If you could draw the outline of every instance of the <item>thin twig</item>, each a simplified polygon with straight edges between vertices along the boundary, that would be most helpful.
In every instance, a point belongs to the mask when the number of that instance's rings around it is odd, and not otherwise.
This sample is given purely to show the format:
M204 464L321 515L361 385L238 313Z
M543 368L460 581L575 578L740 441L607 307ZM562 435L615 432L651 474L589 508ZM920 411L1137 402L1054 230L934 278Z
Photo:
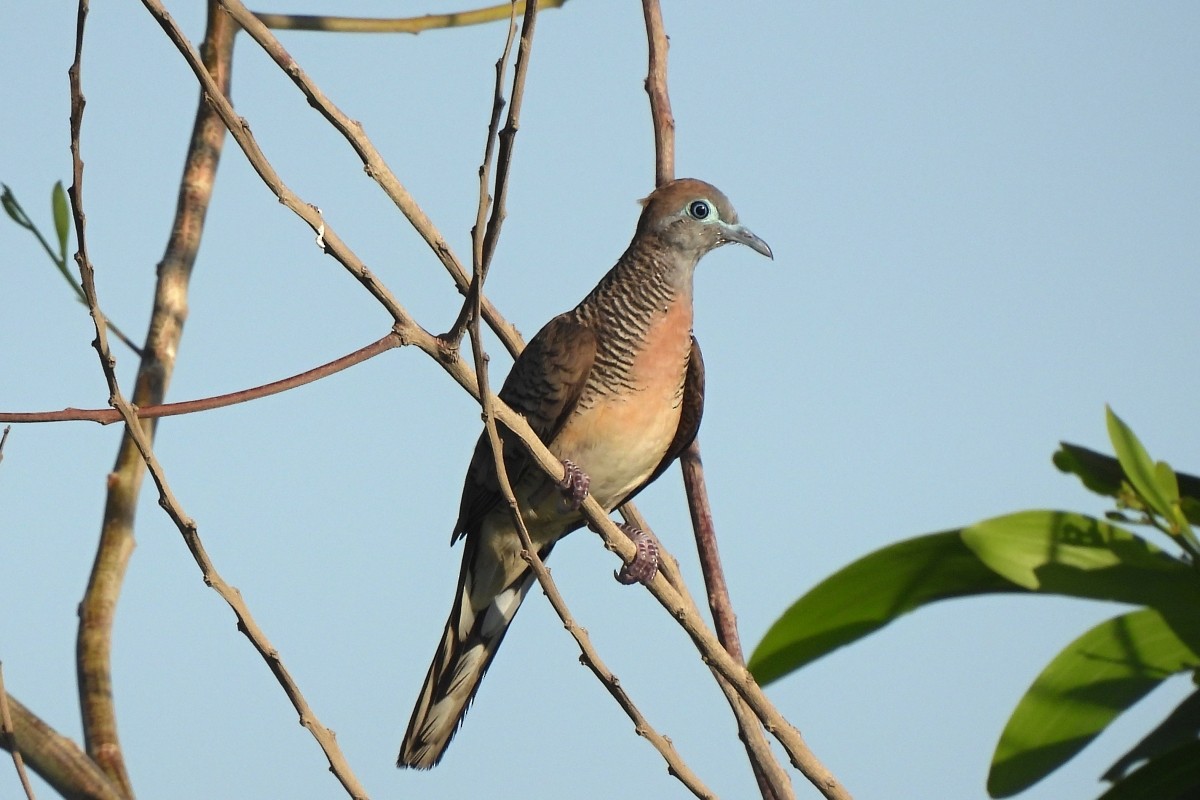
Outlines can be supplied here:
M335 733L321 723L283 662L278 650L273 646L257 623L238 589L225 581L215 568L202 543L195 522L184 514L166 481L161 468L146 439L139 439L139 445L146 448L143 452L160 494L160 503L182 534L188 548L200 569L205 583L216 591L236 615L238 628L254 646L281 686L298 715L300 724L310 732L328 760L330 770L342 785L349 796L355 800L366 800L368 793L356 776L337 742ZM132 419L132 410L122 409L127 421Z
M399 334L391 332L376 341L345 356L320 366L280 380L235 392L200 399L139 407L135 409L138 419L155 419L217 409L280 393L327 377L403 344ZM123 417L114 409L84 409L69 408L58 411L38 412L0 412L0 422L33 423L71 421L89 421L105 425L121 421Z
M103 353L107 353L107 344L102 334L98 337L106 374L113 389L113 403L120 412L133 439L159 491L159 502L184 537L185 543L200 568L205 583L212 588L224 599L236 616L239 629L259 652L293 704L302 726L308 729L326 756L331 771L352 798L366 800L368 794L357 778L337 743L335 734L322 724L307 702L275 648L258 625L237 588L227 583L215 568L200 539L196 522L186 515L166 480L160 463L154 454L150 440L141 429L133 408L119 393L109 362L105 362ZM94 284L89 278L84 282L90 294L94 294Z
M745 663L731 600L725 580L704 478L698 438L681 454L680 464L710 611L718 639L727 652L739 663ZM739 698L733 697L733 709L739 725L739 736L747 749L755 776L764 800L789 800L795 796L790 779L771 751L762 729Z
M202 571L206 583L214 588L234 610L239 626L263 656L292 701L300 717L301 724L308 728L326 755L331 770L353 798L366 798L367 794L353 773L341 752L333 733L319 722L282 663L278 653L258 627L236 588L229 586L215 570L200 541L195 523L185 515L166 481L162 468L153 452L150 436L131 405L121 393L115 373L115 363L108 345L106 320L100 310L96 292L93 267L87 254L82 194L82 161L79 155L79 125L84 100L78 90L78 70L73 66L72 81L72 128L73 184L69 193L79 249L76 256L88 305L95 323L96 337L93 345L97 352L109 391L109 401L120 413L126 425L126 438L130 440L159 490L160 503L179 529ZM133 796L123 768L114 776L112 753L102 753L110 758L107 765L98 758L89 739L89 752L114 781L120 783L123 795ZM210 33L218 27L232 39L232 29L226 17L210 4ZM225 48L206 39L213 47L206 55ZM85 16L87 0L81 0L81 18ZM115 724L112 729L112 743L115 744ZM120 754L118 744L115 754L119 760ZM198 116L197 129L202 126Z
M644 85L649 98L653 123L656 161L656 186L661 186L675 178L675 158L674 137L675 125L667 89L667 56L669 44L663 22L661 10L658 0L642 0L648 45L648 74Z
M484 157L478 172L479 184L476 219L471 231L472 243L472 272L470 286L457 318L450 330L441 337L451 349L457 350L472 321L477 321L481 313L481 294L489 263L484 257L485 222L491 201L489 182L499 121L505 102L503 94L503 80L516 30L516 9L515 4L510 7L510 21L502 56L495 63L495 77L492 109L487 128Z
M671 111L667 80L668 42L658 0L642 0L648 47L648 70L645 86L649 99L654 134L656 185L661 186L674 179L674 140L675 124ZM730 634L728 620L734 618L727 591L714 596L710 579L713 564L719 576L720 561L702 473L688 467L699 460L699 444L693 440L680 460L701 563L707 567L704 573L710 604L720 643L740 665L744 661L734 625ZM739 736L744 745L763 800L789 800L795 795L788 776L774 756L762 728L736 692L718 674L717 682L729 701L738 724ZM723 576L718 583L724 587Z
M0 437L0 463L2 463L4 456L4 448L11 430L11 425L6 425Z
M31 220L7 185L0 184L0 200L4 209L14 222L34 235L59 272L75 293L78 302L86 304L82 288L67 266L64 247L64 253L56 253L39 229ZM109 331L140 357L141 349L117 326L109 321ZM58 197L61 190L61 182L56 182L53 196Z
M537 13L541 7L540 1L527 4L522 25L522 33L518 47L510 102L505 126L498 134L499 149L494 192L495 202L483 241L481 263L485 272L490 266L498 241L501 229L506 216L506 200L513 150L523 104L525 83L528 70Z
M125 766L117 731L111 671L111 636L117 598L132 548L132 501L138 486L133 486L132 497L118 481L119 471L114 471L109 482L110 489L101 538L87 591L80 605L80 621L77 639L77 665L81 712L87 752L123 796L133 797L132 784ZM80 136L85 100L81 87L81 62L84 34L89 7L88 0L80 0L78 6L74 60L68 72L70 87L70 148L72 159L72 184L68 191L76 233L77 251L75 255L89 309L95 323L97 337L93 344L98 349L111 393L115 387L114 364L107 346L107 328L95 297L85 235L86 221L82 203L83 165L80 148ZM110 513L116 497L127 504L119 513ZM133 468L132 483L140 484L141 471ZM120 517L111 527L113 517Z
M475 306L474 294L481 292L482 277L489 270L506 214L507 189L514 141L518 129L529 59L530 45L539 4L534 3L526 6L513 80L512 95L505 127L497 133L500 113L504 105L502 90L503 68L509 58L513 29L510 24L509 38L501 58L496 65L497 76L492 113L489 124L485 158L481 168L481 193L476 223L472 230L473 244L480 251L473 254L474 271L467 298L454 325L442 338L452 347L457 347L470 317L469 309ZM479 242L475 241L476 231L483 231L483 222L487 207L487 182L485 178L491 167L494 142L499 139L499 157L496 173L493 211ZM514 357L521 347L520 341L505 344Z
M362 161L367 174L374 179L432 250L452 278L459 292L465 295L469 291L470 277L440 232L400 182L367 136L361 124L351 119L335 106L311 80L271 32L238 0L221 0L222 5L291 79L304 94L311 105L319 111L348 142ZM485 297L482 304L484 319L514 356L521 348L521 337L514 327L504 319ZM147 7L159 6L158 2L149 3L144 1ZM447 356L453 356L452 348L447 348ZM266 182L268 177L259 172Z
M114 694L111 673L111 645L116 606L134 544L133 531L137 500L146 470L143 459L128 429L122 439L110 478L99 542L88 586L80 606L76 650L81 713L88 751L124 795L131 794L117 735ZM149 406L162 403L174 367L187 311L188 288L224 138L224 126L200 98L182 177L175 218L157 274L153 310L132 397L134 404ZM228 87L235 28L210 0L202 69L222 92ZM83 165L78 156L78 115L82 114L83 100L81 94L72 117L75 166L74 206L77 242L84 253L82 206L78 199ZM146 421L138 432L152 437L155 425ZM72 74L73 88L77 92L78 74Z
M515 3L507 3L466 11L444 14L433 14L416 17L400 18L366 18L264 13L255 14L268 28L349 33L403 33L416 34L433 29L453 28L488 23L508 18L512 13L523 14L526 4L521 0ZM543 8L561 7L568 0L540 0Z
M694 530L698 545L700 564L713 617L716 634L727 651L739 661L744 661L737 625L722 567L704 478L702 461L697 438L681 455L680 462Z
M358 257L353 254L333 228L325 222L318 207L303 200L285 184L267 159L250 131L248 123L236 113L225 92L209 75L196 51L159 0L142 0L143 4L183 56L202 86L205 100L222 121L264 183L286 207L301 218L314 232L321 235L323 252L333 257L349 271L395 320L394 332L405 341L411 320L404 308ZM241 25L245 16L253 24L258 24L254 17L239 4L231 8L228 0L219 0L219 4ZM439 233L433 230L433 235L444 244ZM415 213L421 210L414 205Z
M482 343L480 328L482 286L486 278L503 219L504 186L511 157L512 141L517 129L517 122L538 5L536 0L526 8L507 126L507 140L500 145L501 157L496 179L497 208L485 230L484 220L489 202L488 182L499 116L504 104L502 82L514 35L515 17L511 23L504 51L496 66L496 84L483 161L479 171L480 185L476 222L472 230L473 276L464 314L479 386L479 397L500 490L508 506L523 549L522 555L530 567L553 608L581 651L580 661L589 668L634 723L635 731L659 751L671 771L695 796L704 800L715 800L716 796L701 781L677 753L671 741L657 731L646 719L595 650L585 629L577 624L532 541L524 522L504 463L502 442L498 432L488 378L488 357Z
M4 683L2 662L0 662L0 746L10 751L18 777L28 800L35 800L35 795L27 774L21 750L16 739L15 729L8 702L8 696ZM0 447L4 441L0 439Z

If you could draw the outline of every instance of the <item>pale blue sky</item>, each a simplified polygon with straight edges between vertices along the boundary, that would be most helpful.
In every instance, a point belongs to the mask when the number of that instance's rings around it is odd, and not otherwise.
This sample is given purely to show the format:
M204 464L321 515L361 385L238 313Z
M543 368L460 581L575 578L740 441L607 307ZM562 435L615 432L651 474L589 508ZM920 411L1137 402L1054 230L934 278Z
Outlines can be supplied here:
M895 540L1029 507L1102 511L1105 506L1049 464L1060 438L1107 450L1102 407L1110 402L1156 455L1184 470L1200 471L1194 331L1200 269L1200 6L1189 3L715 4L664 2L678 130L678 172L717 183L777 255L773 264L735 247L708 256L697 274L696 333L704 345L710 391L701 438L723 555L747 648L802 591L855 558ZM157 453L223 576L237 586L374 798L686 796L588 671L540 594L531 594L444 763L431 773L397 772L394 755L450 603L460 552L447 546L479 410L428 358L400 351L284 396L162 424ZM820 757L859 798L980 798L991 751L1009 712L1044 663L1080 632L1121 608L1060 599L978 599L929 608L768 688ZM120 728L135 786L143 797L343 797L277 685L147 492L113 645ZM577 301L624 249L653 176L640 4L576 0L540 18L504 230L488 291L525 335ZM202 397L274 380L350 352L387 332L388 319L358 284L313 245L311 232L273 199L230 142L220 170L171 399ZM195 105L195 80L141 4L93 3L84 65L86 205L100 297L111 318L141 338ZM0 653L9 689L64 733L79 737L73 654L77 605L87 578L118 429L76 424L14 428L0 470ZM284 44L337 104L358 120L461 257L468 254L480 156L502 26L407 36L283 35ZM445 274L336 135L248 38L237 43L234 100L286 182L329 221L427 329L448 328L459 302ZM645 593L613 582L614 558L582 532L557 547L551 565L567 600L644 713L722 798L755 794L726 705L682 635ZM88 319L26 233L0 219L0 409L25 410L105 405ZM5 109L0 177L47 226L49 186L69 177L67 75L74 33L74 3L12 4L0 14L0 105ZM1120 721L1077 760L1023 797L1083 800L1099 795L1098 775L1188 691L1177 678ZM700 586L677 470L639 500L697 590ZM427 13L459 5L361 2L337 10L372 15ZM190 35L201 35L200 3L168 4ZM321 11L328 3L298 2L260 10ZM118 350L120 377L129 382L135 359ZM19 791L0 767L0 795ZM817 796L797 775L798 797Z

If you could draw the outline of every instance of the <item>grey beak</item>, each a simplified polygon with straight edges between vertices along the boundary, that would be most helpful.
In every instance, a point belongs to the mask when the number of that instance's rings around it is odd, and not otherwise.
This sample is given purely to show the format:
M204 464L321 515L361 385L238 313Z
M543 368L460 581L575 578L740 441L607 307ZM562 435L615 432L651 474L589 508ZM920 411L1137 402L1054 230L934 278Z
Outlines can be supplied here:
M737 224L723 226L723 238L730 242L740 243L773 260L773 254L768 244L743 225Z

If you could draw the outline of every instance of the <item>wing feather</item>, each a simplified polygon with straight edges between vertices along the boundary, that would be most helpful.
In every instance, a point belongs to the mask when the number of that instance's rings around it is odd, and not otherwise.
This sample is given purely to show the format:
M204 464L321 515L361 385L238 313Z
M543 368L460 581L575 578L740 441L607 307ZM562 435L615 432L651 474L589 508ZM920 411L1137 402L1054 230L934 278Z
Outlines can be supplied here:
M544 443L551 443L575 408L590 375L596 352L596 337L592 330L572 320L568 313L553 318L528 344L516 360L498 395L505 403L524 416L534 431ZM476 530L483 518L502 501L490 446L485 432L478 441L465 480L458 518L452 540ZM531 465L524 448L501 428L506 470L511 483L517 484Z

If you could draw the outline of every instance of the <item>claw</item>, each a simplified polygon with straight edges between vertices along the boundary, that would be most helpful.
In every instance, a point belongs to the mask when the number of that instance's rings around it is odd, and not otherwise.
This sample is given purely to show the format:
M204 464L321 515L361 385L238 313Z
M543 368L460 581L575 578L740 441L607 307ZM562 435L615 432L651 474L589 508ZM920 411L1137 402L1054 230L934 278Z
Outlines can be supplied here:
M637 527L626 523L618 526L630 539L638 549L632 561L622 566L621 570L615 574L616 579L623 584L628 585L639 582L645 585L652 581L658 570L658 545L652 537Z
M563 459L563 464L565 473L564 478L559 485L562 496L560 503L560 510L565 513L578 510L588 495L590 483L590 477L571 461Z

